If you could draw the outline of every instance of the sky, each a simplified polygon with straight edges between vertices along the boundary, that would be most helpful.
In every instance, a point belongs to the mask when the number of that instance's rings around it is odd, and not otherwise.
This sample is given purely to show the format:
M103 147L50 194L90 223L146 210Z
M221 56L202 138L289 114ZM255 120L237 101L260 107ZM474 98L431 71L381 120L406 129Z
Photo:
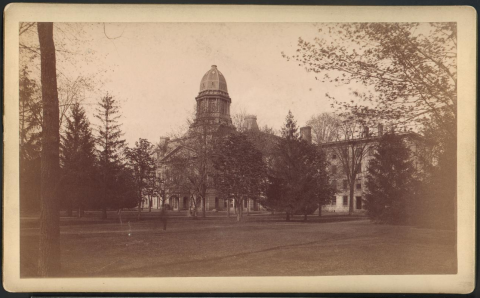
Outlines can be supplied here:
M310 41L318 35L319 24L307 23L99 23L82 25L82 42L72 42L75 51L89 56L90 62L86 63L79 59L69 64L60 61L60 67L67 76L94 75L99 84L99 89L89 93L83 102L92 123L96 124L93 114L95 102L108 91L121 105L124 138L131 147L138 138L145 138L156 144L161 136L167 135L185 125L186 119L192 114L201 79L212 65L216 65L226 78L229 94L232 100L231 115L243 110L250 114L256 115L259 126L267 125L277 130L281 127L289 110L293 113L299 126L304 126L308 119L315 114L331 111L330 102L326 97L325 92L340 98L348 97L352 90L352 86L339 86L315 80L315 73L309 73L296 62L282 57L282 52L288 55L295 54L299 37ZM53 37L66 34L57 27Z

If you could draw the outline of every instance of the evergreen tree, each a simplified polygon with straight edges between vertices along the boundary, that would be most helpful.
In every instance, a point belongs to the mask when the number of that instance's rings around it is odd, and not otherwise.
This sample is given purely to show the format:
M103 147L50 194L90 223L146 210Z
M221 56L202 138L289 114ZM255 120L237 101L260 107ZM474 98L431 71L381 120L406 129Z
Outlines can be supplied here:
M415 169L410 157L410 151L401 136L396 135L392 133L388 133L381 138L372 159L370 160L368 169L366 187L367 187L365 208L367 209L367 214L373 221L385 223L398 224L404 224L409 222L409 216L408 207L413 204L417 194L417 182L415 179Z
M138 206L139 216L142 207L143 195L147 193L147 189L149 185L149 181L154 174L155 166L154 160L152 154L153 146L148 140L140 138L139 141L135 142L135 147L131 148L126 148L125 153L129 165L133 172L134 176L136 193L136 197L138 202ZM151 202L149 199L149 210L151 211Z
M20 207L22 211L38 211L40 206L40 192L41 170L40 159L41 145L42 107L41 96L38 94L39 88L34 80L30 78L30 71L25 67L20 71L19 94L19 109L20 143L20 161L19 165L20 171L19 179L20 185Z
M283 137L279 140L275 150L275 156L271 170L271 175L273 178L270 182L267 192L267 202L279 209L279 211L286 211L286 221L290 220L290 216L296 213L300 213L304 215L305 221L308 214L313 213L317 207L323 205L333 194L333 190L328 181L328 175L326 171L327 163L324 153L317 147L302 140L297 131L296 121L289 110L285 124L281 131Z
M299 134L296 120L295 120L293 115L290 110L289 111L286 117L285 124L281 129L281 137L288 141L297 141L301 140L300 134Z
M456 191L457 179L457 140L449 136L445 131L440 128L440 123L434 119L424 128L425 142L428 146L425 151L429 153L419 158L424 168L423 172L422 195L422 200L416 203L417 224L431 228L437 228L456 229L457 205L457 195ZM457 127L453 118L445 116L443 122L448 123L452 127Z
M119 202L115 202L115 198L119 198L115 195L115 191L118 190L117 185L118 177L121 173L122 169L121 150L124 148L125 140L121 139L122 133L119 122L120 114L120 108L114 98L108 94L100 99L96 112L95 117L101 121L98 129L97 144L99 148L99 167L101 175L101 188L100 203L102 211L102 219L107 219L107 208L111 206L117 206Z
M216 171L214 175L216 189L226 198L235 200L235 204L237 208L237 221L241 220L243 213L243 207L245 200L256 198L262 196L264 192L264 184L266 180L264 162L263 164L262 155L247 138L244 134L238 133L231 133L227 137L219 139L214 148L213 154L213 166Z
M61 161L63 166L64 184L63 182L64 202L64 206L66 207L68 216L72 216L72 209L78 209L78 217L82 216L84 208L91 204L87 201L92 198L95 170L95 142L84 110L79 103L75 103L71 108L71 112L70 116L66 118L66 127L64 135L61 136Z

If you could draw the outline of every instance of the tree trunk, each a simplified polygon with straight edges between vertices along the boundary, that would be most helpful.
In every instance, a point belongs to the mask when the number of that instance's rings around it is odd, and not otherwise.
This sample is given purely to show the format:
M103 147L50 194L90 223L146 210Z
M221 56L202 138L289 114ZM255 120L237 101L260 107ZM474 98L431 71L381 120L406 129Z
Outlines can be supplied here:
M349 215L352 215L353 213L353 201L355 182L356 176L355 157L355 150L353 145L351 148L351 157L352 161L351 166L351 172L350 185L350 191L349 198L350 196L349 203Z
M142 208L141 204L142 206L142 204L141 200L138 204L137 219L138 220L140 220L141 212Z
M202 206L202 217L205 218L206 216L206 197L205 194L202 198L202 202L201 200Z
M290 215L289 211L286 211L286 221L290 221Z
M151 197L147 198L149 199L149 212L151 212L152 206L152 204L153 202Z
M353 208L354 206L353 207L354 190L354 185L355 187L354 182L351 186L350 184L349 205L349 215L352 215L354 210Z
M230 199L227 199L227 217L230 217Z
M38 274L43 277L58 275L60 270L60 241L59 214L58 183L60 174L59 159L59 109L57 85L55 48L53 38L53 23L37 23L40 48L41 68L42 100L43 110L42 141L41 168L41 202Z
M196 197L192 197L191 200L193 201L192 208L193 206L192 211L192 219L197 219L197 203L196 199L197 199Z
M240 201L240 204L236 204L237 206L237 222L240 222L241 220L242 211L243 203L244 202Z
M250 208L250 199L247 199L247 216L251 215L249 214Z
M322 204L319 204L319 209L318 216L321 217L322 215Z
M122 209L120 208L117 213L119 218L120 224L123 225L123 222L121 214L122 214Z

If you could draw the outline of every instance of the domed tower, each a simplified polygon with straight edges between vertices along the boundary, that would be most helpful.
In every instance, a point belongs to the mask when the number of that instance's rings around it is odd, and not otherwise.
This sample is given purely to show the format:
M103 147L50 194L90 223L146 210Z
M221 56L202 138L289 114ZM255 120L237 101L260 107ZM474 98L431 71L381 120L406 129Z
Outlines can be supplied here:
M222 73L218 70L216 65L212 65L211 69L204 75L200 83L200 90L198 96L195 98L197 103L196 112L196 117L191 127L196 127L202 125L208 125L206 124L233 126L230 114L230 110L231 98L229 97L226 80Z

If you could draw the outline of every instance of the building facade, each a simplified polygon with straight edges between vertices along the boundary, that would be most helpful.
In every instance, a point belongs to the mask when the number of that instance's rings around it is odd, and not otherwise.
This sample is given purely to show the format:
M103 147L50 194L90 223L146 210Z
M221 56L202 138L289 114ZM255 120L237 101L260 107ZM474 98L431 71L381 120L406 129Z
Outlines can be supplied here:
M234 212L236 206L234 201L221 198L214 186L212 175L206 169L206 178L205 203L195 190L195 184L187 187L180 187L174 183L169 183L174 175L171 171L176 159L192 160L191 168L186 166L185 171L193 170L199 164L199 160L204 159L206 168L212 170L208 155L208 148L213 139L219 136L227 134L235 130L230 114L230 107L232 100L229 95L226 79L214 64L202 77L200 84L199 93L195 98L196 102L196 115L188 131L181 138L171 139L162 136L156 152L157 176L164 184L163 195L159 193L155 199L155 208L161 208L163 196L164 202L170 209L177 211L184 210L191 210L194 206L201 211L204 205L206 210L213 211L223 211L229 208ZM244 208L247 212L260 210L262 206L255 200L250 199L244 201ZM258 129L255 118L247 121L255 120L254 126ZM192 175L199 176L198 172Z
M350 195L351 187L353 187L353 212L358 213L366 213L365 204L366 180L369 162L373 157L378 143L383 134L383 125L379 124L375 133L365 126L360 137L348 140L343 140L321 144L324 151L329 162L329 170L331 184L335 188L336 193L332 198L329 204L322 206L322 211L331 212L349 212L350 204ZM422 164L421 160L425 158L426 152L426 147L420 136L412 132L396 132L396 134L401 137L410 150L411 158L418 173L422 171ZM353 171L356 171L355 179L348 179L353 177Z
M199 211L205 206L206 210L224 211L228 209L235 210L234 202L226 200L220 196L213 185L213 178L206 177L205 204L193 190L194 186L180 187L174 183L169 183L175 175L172 171L172 166L178 158L195 161L205 157L205 166L208 167L208 157L202 156L200 148L208 147L209 143L217 136L227 134L235 130L230 114L230 107L232 100L229 94L225 77L218 69L216 65L212 65L210 69L205 73L200 82L199 94L195 97L196 103L196 115L188 131L180 138L170 139L162 136L156 150L157 176L164 185L154 198L152 208L158 209L164 204L173 211L191 210L194 205ZM353 213L365 213L365 179L369 161L373 156L376 145L383 134L383 126L379 125L374 133L365 128L358 138L318 144L323 149L330 164L328 169L332 186L336 189L336 193L332 198L329 203L321 207L322 212L348 212L350 207L350 186L353 185ZM272 155L272 147L276 144L277 136L264 134L259 130L256 116L250 115L245 117L245 130L247 135L267 159ZM418 155L421 142L417 134L404 132L400 133L409 146L416 166L418 164ZM257 200L250 199L244 201L244 208L245 212L264 210ZM301 138L312 144L312 130L310 126L300 128ZM357 166L355 181L350 181L345 171L353 171L349 165L354 159ZM191 166L186 166L183 170L188 171ZM197 144L200 139L202 144Z

